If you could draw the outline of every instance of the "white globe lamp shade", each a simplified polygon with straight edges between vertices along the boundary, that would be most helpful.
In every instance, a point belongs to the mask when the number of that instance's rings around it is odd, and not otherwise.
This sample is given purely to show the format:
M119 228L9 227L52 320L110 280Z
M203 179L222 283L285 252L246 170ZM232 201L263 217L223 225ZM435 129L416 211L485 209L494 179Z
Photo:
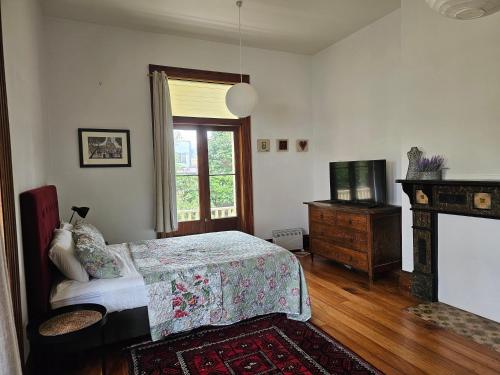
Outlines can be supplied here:
M249 116L252 112L258 101L258 96L256 91L253 86L247 83L239 83L232 86L228 91L226 95L226 105L230 112L234 115L240 118L244 118Z
M461 20L468 20L487 16L500 10L500 0L426 0L430 7L442 15L451 18Z

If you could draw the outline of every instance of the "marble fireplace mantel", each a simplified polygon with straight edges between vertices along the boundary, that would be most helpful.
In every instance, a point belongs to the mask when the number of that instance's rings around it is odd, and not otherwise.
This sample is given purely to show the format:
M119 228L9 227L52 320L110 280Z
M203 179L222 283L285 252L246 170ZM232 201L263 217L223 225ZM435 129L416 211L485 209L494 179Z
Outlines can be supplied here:
M500 181L436 180L396 180L397 183L401 183L404 192L408 195L413 213L413 244L414 268L411 285L412 294L418 298L429 301L437 301L438 297L438 213L494 219L500 219Z

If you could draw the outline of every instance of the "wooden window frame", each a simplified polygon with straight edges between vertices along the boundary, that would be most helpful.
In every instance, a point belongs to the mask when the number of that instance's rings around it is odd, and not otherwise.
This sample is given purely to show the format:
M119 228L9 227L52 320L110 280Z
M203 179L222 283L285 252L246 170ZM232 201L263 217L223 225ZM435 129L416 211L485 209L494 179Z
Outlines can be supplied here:
M189 125L196 125L239 126L239 137L235 140L239 145L239 152L236 156L237 167L240 173L241 185L238 190L240 206L240 210L238 214L239 220L238 229L249 234L254 234L253 193L252 167L251 138L251 121L250 117L238 119L203 118L174 116L173 120L176 126ZM250 79L249 75L242 75L234 73L228 73L200 70L149 64L151 96L151 109L153 114L152 101L152 91L153 83L151 74L154 72L164 72L169 78L176 79L216 83L235 84L241 82L250 83Z
M24 366L24 343L22 313L18 248L16 222L15 199L13 183L12 160L10 135L5 74L5 67L3 49L3 37L1 21L1 13L0 15L0 194L1 198L0 209L1 220L3 224L4 247L6 256L6 262L8 273L18 344L21 360L21 362Z

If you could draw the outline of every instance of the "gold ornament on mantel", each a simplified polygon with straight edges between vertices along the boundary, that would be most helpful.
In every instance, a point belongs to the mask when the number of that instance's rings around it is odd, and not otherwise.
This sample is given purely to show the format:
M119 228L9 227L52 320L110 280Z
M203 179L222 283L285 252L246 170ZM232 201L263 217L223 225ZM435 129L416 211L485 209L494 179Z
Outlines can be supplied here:
M474 194L474 208L484 210L491 210L491 194L489 193L480 192Z
M416 201L418 204L427 205L429 204L429 199L427 195L421 190L416 190Z

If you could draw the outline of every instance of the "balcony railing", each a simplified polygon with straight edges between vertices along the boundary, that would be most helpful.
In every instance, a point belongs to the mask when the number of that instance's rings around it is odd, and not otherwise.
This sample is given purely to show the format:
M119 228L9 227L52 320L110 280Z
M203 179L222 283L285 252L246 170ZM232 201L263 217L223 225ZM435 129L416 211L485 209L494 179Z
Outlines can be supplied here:
M178 218L178 222L195 221L201 220L200 219L199 210L197 209L194 209L190 210L178 210L177 213Z
M361 188L357 188L356 191L356 199L359 200L368 200L372 198L371 193L371 189L368 187L365 187ZM338 199L343 200L351 200L351 192L348 188L343 190L337 190L337 195Z
M237 210L235 206L229 207L211 208L211 219L220 219L233 217L237 217ZM178 210L177 214L178 216L178 221L181 222L192 221L196 221L200 220L200 216L199 209L192 209L190 210Z

